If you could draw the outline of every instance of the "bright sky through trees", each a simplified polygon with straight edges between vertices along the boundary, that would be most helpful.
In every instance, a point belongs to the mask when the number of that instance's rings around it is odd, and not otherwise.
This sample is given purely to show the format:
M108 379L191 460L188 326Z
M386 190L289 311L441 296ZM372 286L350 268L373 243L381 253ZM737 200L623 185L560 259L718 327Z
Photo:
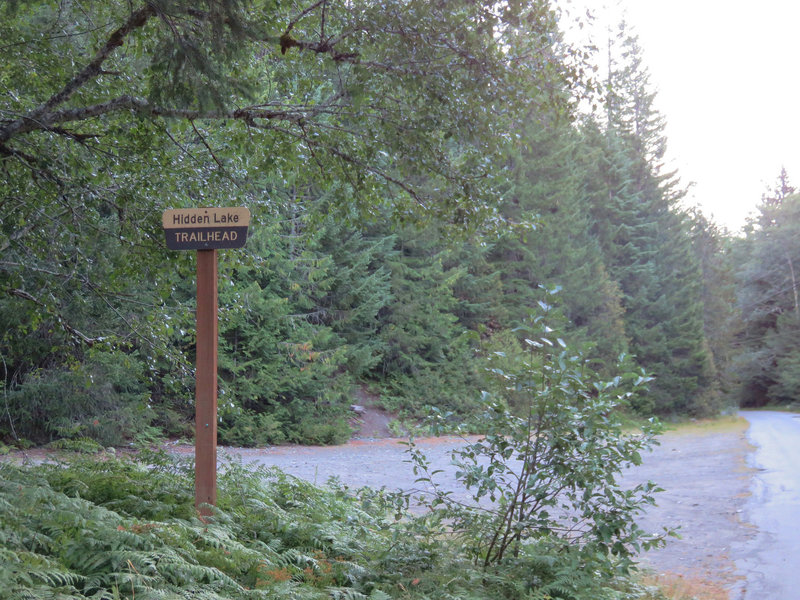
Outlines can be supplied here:
M611 0L602 3L595 0L561 0L563 6L585 6L595 12L594 38L604 56L608 22L615 29L623 16L639 40L657 97L656 106L666 117L670 161L678 168L683 182L693 183L686 201L691 205L699 204L705 213L733 231L739 229L766 189L774 185L783 166L787 169L790 182L800 183L800 111L797 106L798 91L796 29L800 21L800 3L783 0L765 0L755 5L738 0Z

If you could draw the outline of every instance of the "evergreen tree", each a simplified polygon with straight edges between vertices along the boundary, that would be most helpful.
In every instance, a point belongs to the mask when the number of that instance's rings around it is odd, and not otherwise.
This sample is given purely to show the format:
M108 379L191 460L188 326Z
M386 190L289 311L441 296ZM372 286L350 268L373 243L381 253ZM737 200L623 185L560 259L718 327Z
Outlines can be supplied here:
M735 374L732 363L737 338L741 330L741 318L737 303L736 264L734 250L736 242L726 231L708 220L698 211L691 212L693 246L702 271L703 283L703 298L704 330L718 373L722 392L725 397L731 397Z
M740 402L745 406L761 406L769 402L782 403L796 402L800 395L800 352L795 341L800 333L800 252L800 195L792 195L784 197L771 197L760 206L760 213L750 225L746 238L739 249L741 261L738 273L738 299L744 322L744 328L739 340L742 349L735 359L736 371L740 379Z
M4 383L14 389L43 370L69 371L102 346L143 363L141 378L156 402L185 394L189 371L178 350L190 349L187 282L194 272L191 253L166 254L159 218L164 208L247 205L253 216L252 251L228 254L223 267L234 284L220 293L234 308L223 308L223 343L248 355L223 359L224 390L235 404L260 410L266 402L315 398L327 368L336 381L347 379L339 370L362 373L385 361L382 337L373 337L389 271L373 264L389 245L360 238L352 223L387 215L398 221L430 220L464 229L489 221L503 169L493 161L508 143L509 125L531 106L529 90L557 78L575 78L551 53L555 13L541 0L497 6L496 2L316 2L303 7L290 3L224 0L107 1L90 3L33 1L4 3L0 9L0 56L4 93L0 98L0 310L5 328L0 347L9 367ZM292 221L306 209L293 191L296 173L303 171L316 200L325 189L330 217L349 225L300 249L289 247L293 233L263 225L276 215ZM292 376L288 363L305 368L311 352L330 359ZM345 245L337 249L329 242L340 234ZM545 101L536 103L536 112L550 109ZM300 355L286 349L299 343Z
M167 206L204 206L234 201L259 212L265 195L286 192L287 173L309 167L319 184L327 184L338 215L365 217L380 214L434 216L460 225L479 222L491 215L496 179L490 160L507 144L507 136L498 135L522 108L529 108L528 84L546 83L563 65L549 60L553 11L542 1L514 3L496 11L496 4L468 2L316 3L307 8L277 2L220 0L111 1L86 5L35 1L4 3L0 29L4 93L0 100L1 213L5 231L0 245L26 273L28 285L12 298L36 312L59 314L62 291L59 282L71 272L61 267L71 255L77 276L88 277L93 251L82 234L90 231L117 238L126 247L140 241L145 252L135 264L161 264L159 214ZM80 342L100 337L73 326L72 336ZM106 224L107 212L119 216L120 228ZM70 252L78 240L84 252Z
M449 259L452 248L435 228L404 227L396 232L395 254L390 255L386 264L391 274L391 302L381 310L379 336L384 347L381 363L376 368L376 374L385 381L388 405L412 412L424 412L425 407L432 406L462 414L475 404L482 373L477 366L473 342L475 337L459 320L457 314L462 304L456 296L456 289L467 271L462 265L454 265Z
M635 38L625 37L622 44L619 63L610 62L605 132L590 123L584 128L585 140L595 150L587 153L586 192L591 204L595 230L606 258L610 275L622 288L626 330L632 352L641 365L655 376L650 397L653 409L661 413L707 414L716 410L718 398L714 363L703 331L703 310L700 268L691 246L689 220L676 206L682 194L674 174L663 172L663 159L666 142L663 133L663 121L653 106L654 95L649 89L648 75L642 64L641 53Z
M591 220L581 193L580 141L566 118L545 122L529 122L520 137L513 158L513 176L506 200L501 207L504 217L512 222L533 224L526 229L508 231L494 246L491 256L500 275L499 315L504 327L514 327L525 321L540 300L553 301L543 289L559 288L558 300L571 326L568 332L577 342L590 343L596 348L589 354L607 365L613 364L626 347L619 288L609 277L597 239L590 231Z
M292 204L287 211L261 226L247 243L252 262L231 265L229 285L221 285L221 338L220 373L224 383L222 389L223 439L238 443L270 443L284 439L318 443L345 440L350 434L344 419L350 404L350 390L355 377L363 376L383 358L383 343L378 335L380 311L391 301L389 271L385 266L394 238L366 239L358 231L331 218L314 219ZM324 212L324 201L304 203L318 212ZM264 431L247 440L244 432L259 427ZM313 189L304 194L312 198Z

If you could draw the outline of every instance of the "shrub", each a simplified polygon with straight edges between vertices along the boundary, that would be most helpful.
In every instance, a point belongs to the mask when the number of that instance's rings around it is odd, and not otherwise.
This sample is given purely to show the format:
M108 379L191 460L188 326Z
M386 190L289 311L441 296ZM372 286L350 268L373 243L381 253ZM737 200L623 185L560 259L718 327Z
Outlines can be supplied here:
M282 429L284 425L274 414L258 413L246 410L225 412L218 429L219 443L226 445L249 447L257 447L283 443L287 439Z
M470 492L475 505L462 505L436 485L435 474L429 471L426 459L412 443L409 449L417 474L437 490L425 506L461 538L472 559L488 570L539 552L543 543L549 546L547 556L582 561L587 572L602 571L609 574L632 567L632 558L639 550L658 544L664 536L648 536L634 521L645 505L654 503L653 494L660 490L651 482L624 491L617 486L616 477L624 467L641 462L640 453L653 444L657 426L651 422L642 434L625 434L614 412L628 404L650 379L640 373L623 373L609 380L600 380L581 356L571 352L553 330L538 319L521 333L526 334L513 362L503 351L495 355L502 368L493 365L489 370L500 398L484 393L485 411L479 421L485 437L452 453L458 479Z
M294 430L292 440L301 443L317 445L329 445L342 444L348 441L352 434L352 429L344 417L338 416L331 419L332 420L314 419L308 418L300 422Z
M144 380L144 365L135 356L121 352L101 351L92 351L85 361L72 367L42 371L29 377L23 384L8 393L7 420L0 425L0 432L9 438L13 434L29 438L38 443L46 443L58 438L76 439L89 438L104 446L120 445L133 438L134 434L150 425L155 414L148 405L149 395Z
M200 521L193 505L191 465L158 452L145 451L135 460L110 457L100 462L91 457L64 464L21 467L0 463L0 600L27 598L188 598L212 600L298 599L411 600L513 600L531 598L613 600L664 599L638 589L619 573L602 572L586 562L585 550L551 535L525 542L516 557L507 557L492 569L476 568L465 553L461 538L449 536L435 513L414 517L404 512L408 497L365 488L353 492L339 485L326 490L273 469L254 470L230 462L220 474L218 504L212 516Z

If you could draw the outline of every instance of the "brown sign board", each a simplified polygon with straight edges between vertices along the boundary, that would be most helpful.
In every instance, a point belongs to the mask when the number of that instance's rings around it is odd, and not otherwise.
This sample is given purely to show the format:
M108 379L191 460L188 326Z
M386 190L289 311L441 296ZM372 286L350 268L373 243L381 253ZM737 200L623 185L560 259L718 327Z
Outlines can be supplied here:
M246 241L251 212L245 207L213 207L214 208L166 209L162 215L162 224L165 232L167 248L171 250L205 250L243 247Z

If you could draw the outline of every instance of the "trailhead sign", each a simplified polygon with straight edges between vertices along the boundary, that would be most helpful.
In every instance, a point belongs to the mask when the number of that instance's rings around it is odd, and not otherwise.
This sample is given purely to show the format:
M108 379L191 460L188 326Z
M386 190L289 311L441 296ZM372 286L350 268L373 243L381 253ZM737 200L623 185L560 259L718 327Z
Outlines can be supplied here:
M246 207L212 208L168 209L162 213L162 224L165 232L167 247L172 250L196 250L197 260L196 344L195 461L195 504L201 517L209 516L213 513L209 507L216 504L217 492L216 470L217 456L217 432L218 298L217 249L244 247L251 213Z
M245 207L233 207L225 208L216 207L212 208L180 209L166 209L162 216L162 224L165 232L167 248L171 250L195 250L241 248L245 245L250 218L250 211Z

